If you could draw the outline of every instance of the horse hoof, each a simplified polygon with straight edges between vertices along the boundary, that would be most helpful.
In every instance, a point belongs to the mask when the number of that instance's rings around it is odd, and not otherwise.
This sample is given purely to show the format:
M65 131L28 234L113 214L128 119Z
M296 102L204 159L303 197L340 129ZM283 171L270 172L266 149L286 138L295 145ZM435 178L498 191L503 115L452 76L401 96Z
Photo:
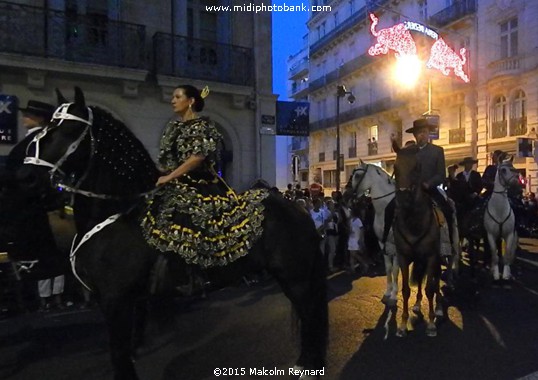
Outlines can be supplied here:
M444 316L444 312L442 308L436 308L435 312L435 316L441 318L445 317Z
M427 328L426 331L426 336L431 337L436 337L437 335L437 330L434 326L433 328Z
M396 336L402 338L407 336L407 329L404 329L398 328L396 334Z

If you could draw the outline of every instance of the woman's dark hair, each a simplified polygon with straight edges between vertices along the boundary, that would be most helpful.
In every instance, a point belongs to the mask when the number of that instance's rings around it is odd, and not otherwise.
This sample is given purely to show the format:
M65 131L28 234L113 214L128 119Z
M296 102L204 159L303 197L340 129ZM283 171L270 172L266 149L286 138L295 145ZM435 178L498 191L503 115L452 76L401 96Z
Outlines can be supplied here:
M191 85L181 85L176 87L176 89L182 89L188 98L192 98L196 99L192 107L195 112L200 112L203 110L205 103L204 99L201 97L201 93L198 89Z

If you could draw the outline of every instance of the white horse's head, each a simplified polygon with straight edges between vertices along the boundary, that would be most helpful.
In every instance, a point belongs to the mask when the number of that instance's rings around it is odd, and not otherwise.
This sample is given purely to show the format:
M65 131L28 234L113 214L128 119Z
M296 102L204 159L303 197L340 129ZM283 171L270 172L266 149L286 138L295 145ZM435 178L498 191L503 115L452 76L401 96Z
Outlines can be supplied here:
M365 194L370 192L374 189L379 188L384 184L393 184L389 174L381 168L375 165L366 163L360 160L359 165L353 171L350 181L351 189L355 197L360 197Z
M519 173L515 167L514 169L513 162L514 156L504 156L499 162L495 181L499 183L503 188L507 189L513 186L519 185Z

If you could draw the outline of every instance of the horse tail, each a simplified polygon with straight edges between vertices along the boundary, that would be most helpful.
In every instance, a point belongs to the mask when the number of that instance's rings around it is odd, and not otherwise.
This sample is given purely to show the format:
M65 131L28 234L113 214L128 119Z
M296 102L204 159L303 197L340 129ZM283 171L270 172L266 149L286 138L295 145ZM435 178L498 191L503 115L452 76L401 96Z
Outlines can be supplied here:
M413 262L413 266L411 274L411 283L412 285L416 285L421 284L424 278L426 271L426 262L422 260L417 260Z

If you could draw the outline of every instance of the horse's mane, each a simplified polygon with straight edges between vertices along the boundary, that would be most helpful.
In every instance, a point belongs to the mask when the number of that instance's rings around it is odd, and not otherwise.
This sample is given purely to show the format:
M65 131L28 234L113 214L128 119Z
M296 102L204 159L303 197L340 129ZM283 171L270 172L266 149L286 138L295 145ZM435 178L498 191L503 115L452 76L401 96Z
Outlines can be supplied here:
M94 151L89 168L81 188L98 193L116 196L127 196L140 194L154 188L158 175L158 171L153 160L139 139L120 121L115 118L108 112L96 106L91 106L94 119L92 127L92 133L94 140Z

